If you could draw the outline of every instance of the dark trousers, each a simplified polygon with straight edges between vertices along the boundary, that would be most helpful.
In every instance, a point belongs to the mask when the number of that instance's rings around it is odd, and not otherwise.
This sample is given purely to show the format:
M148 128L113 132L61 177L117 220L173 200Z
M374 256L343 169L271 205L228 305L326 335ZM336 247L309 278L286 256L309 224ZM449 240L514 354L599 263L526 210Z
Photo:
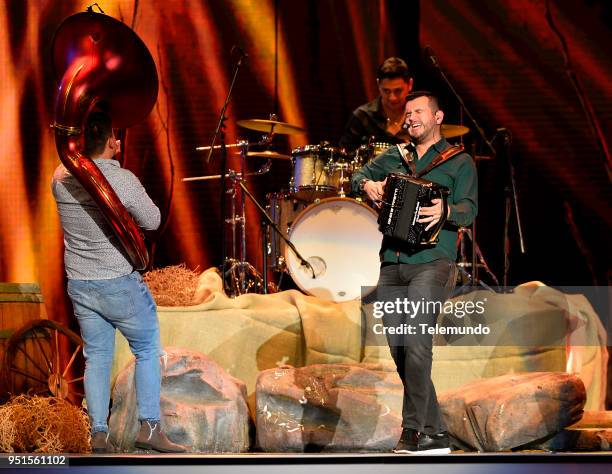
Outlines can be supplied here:
M408 324L414 327L415 334L386 334L391 353L404 387L402 422L403 428L411 428L430 435L446 431L446 426L440 412L435 389L431 379L433 335L429 334L423 326L432 327L436 325L438 313L435 309L439 307L432 303L437 302L439 306L449 297L454 287L456 276L455 263L445 258L428 263L422 264L383 264L377 287L377 299L386 302L421 302L420 309L414 310L414 306L400 306L401 311L391 312L386 310L383 319L383 324L387 329Z

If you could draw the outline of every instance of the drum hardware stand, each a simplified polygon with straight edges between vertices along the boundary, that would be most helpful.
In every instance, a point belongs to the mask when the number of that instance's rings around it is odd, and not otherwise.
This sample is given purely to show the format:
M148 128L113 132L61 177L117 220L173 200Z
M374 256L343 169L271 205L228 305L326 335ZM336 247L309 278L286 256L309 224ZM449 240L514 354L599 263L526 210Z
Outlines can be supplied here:
M260 222L260 227L262 231L262 254L263 258L262 263L262 272L263 280L264 294L268 293L268 260L267 256L268 252L268 238L265 224L265 219L262 218Z
M221 110L216 129L213 135L212 140L206 160L206 164L210 162L217 138L218 136L220 140L221 158L221 176L227 175L227 148L225 142L225 122L228 118L225 114L230 101L234 87L240 68L246 60L247 56L239 47L233 46L230 53L234 53L234 50L238 50L240 56L234 67L233 75L227 95ZM226 261L226 245L225 232L226 210L225 198L226 192L226 186L225 179L221 179L221 186L220 194L221 204L221 239L222 243L221 260L221 274L225 277Z
M270 169L272 162L271 158L255 173L246 173L246 160L249 155L249 142L244 139L235 144L225 145L214 145L203 147L197 147L197 151L209 151L209 155L214 149L223 149L233 147L240 147L241 163L241 171L237 172L231 169L225 174L186 178L182 181L191 181L221 179L223 177L229 178L232 182L231 188L226 190L223 201L223 206L226 205L225 195L229 195L231 199L231 217L226 218L224 214L223 236L224 252L226 250L227 243L225 239L225 225L230 223L232 241L231 256L224 255L223 262L221 269L225 292L231 296L236 296L250 292L267 292L267 283L252 265L246 261L246 208L245 195L241 192L241 207L237 210L236 202L239 186L247 176L266 174ZM269 147L272 141L274 124L271 131L263 135L260 141L251 145ZM241 236L236 236L238 228ZM239 241L240 248L236 249Z
M311 264L301 255L293 243L286 237L263 207L252 194L248 189L242 180L238 182L238 184L242 190L243 196L246 195L256 207L262 217L262 224L272 228L285 242L289 248L293 251L296 256L300 261L302 266L308 267L311 271L314 279L316 276L315 271ZM264 281L267 281L267 258L268 244L265 229L262 229L264 235L262 248L263 254L263 265ZM267 283L264 287L264 293L267 293Z
M499 282L494 274L490 269L481 251L479 246L474 238L473 229L464 227L460 227L458 231L460 242L460 262L456 264L462 277L463 283L462 287L457 292L458 294L463 293L462 288L481 286L490 291L494 292L494 290L480 279L478 277L478 268L484 269L494 282L497 287L499 287ZM468 263L465 251L465 237L470 239L473 252L472 255L472 261ZM469 267L472 269L472 275L465 269Z
M234 185L225 192L231 197L231 217L224 219L225 224L230 224L232 228L232 238L231 257L224 260L223 271L224 288L230 296L237 296L254 290L257 291L262 289L261 277L253 266L245 261L246 246L244 197L243 197L241 213L236 215L236 202L238 183L242 182L244 177L262 175L270 171L272 160L268 160L257 172L245 173L245 160L249 145L247 141L242 141L237 144L228 146L241 146L242 172L236 172L230 168L224 178L229 178ZM185 178L182 181L196 181L222 179L222 174L205 176ZM241 235L240 260L236 259L237 251L236 247L237 239L236 231L237 223L240 227ZM200 147L205 150L210 147Z
M227 291L232 297L251 292L268 293L266 254L264 254L264 276L260 275L258 271L246 260L246 196L252 201L265 219L279 234L296 254L302 263L310 268L315 279L315 273L310 263L301 256L295 247L283 234L245 185L245 166L248 149L248 142L242 142L241 155L242 173L236 173L230 170L229 176L232 181L231 198L231 208L233 217L225 220L232 226L232 258L226 259L226 269L223 274L224 280L228 277ZM240 211L236 212L236 200L239 187L241 191ZM270 161L255 174L262 174L270 170ZM236 259L236 243L240 240L239 259ZM239 239L236 238L237 225L240 233ZM264 242L266 249L268 242Z
M208 175L204 176L183 178L182 180L183 182L198 181L214 180L222 178L220 174L216 175ZM255 176L265 174L270 171L271 164L271 160L268 160L258 171L244 174L248 177L251 176ZM242 173L237 173L230 169L224 178L231 178L234 176L242 176ZM227 194L231 194L228 190Z
M240 214L236 213L236 200L238 192L238 188L243 186L248 148L248 142L243 140L241 148L241 172L237 173L229 169L229 177L232 182L232 189L227 191L231 198L231 206L232 218L225 219L225 223L231 224L232 232L232 257L225 260L223 273L224 283L226 278L230 278L227 284L227 293L231 296L238 296L250 292L263 292L267 291L262 277L252 265L246 261L246 200L244 192L241 193L240 208ZM238 224L240 231L240 239L239 260L236 259L236 245L237 241L236 234ZM271 164L269 161L262 169L268 170Z

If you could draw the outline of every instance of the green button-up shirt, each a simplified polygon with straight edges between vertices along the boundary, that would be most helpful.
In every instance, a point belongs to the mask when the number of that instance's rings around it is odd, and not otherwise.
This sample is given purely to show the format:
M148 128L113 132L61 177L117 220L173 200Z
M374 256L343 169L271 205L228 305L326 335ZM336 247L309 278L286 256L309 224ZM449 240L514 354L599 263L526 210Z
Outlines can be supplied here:
M448 201L451 211L450 216L440 233L438 244L430 248L413 247L396 239L384 237L380 253L382 262L403 263L426 263L446 257L452 261L456 261L457 230L459 226L469 226L477 214L477 192L478 188L476 168L473 160L468 153L461 153L420 177L446 187L450 190ZM353 192L360 195L359 184L363 178L381 182L391 173L412 174L409 164L401 156L396 145L372 160L353 175L351 182ZM413 159L417 173L424 169L441 152L450 147L447 141L443 138L428 149L419 160L413 147L407 147Z

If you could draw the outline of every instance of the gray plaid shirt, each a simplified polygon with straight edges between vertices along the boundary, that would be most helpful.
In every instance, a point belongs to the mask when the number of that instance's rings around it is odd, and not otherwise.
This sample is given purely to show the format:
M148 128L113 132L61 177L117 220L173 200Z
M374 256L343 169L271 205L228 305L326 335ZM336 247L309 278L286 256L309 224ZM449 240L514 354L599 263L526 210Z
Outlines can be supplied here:
M65 252L64 257L66 271L69 279L86 280L99 280L115 278L131 273L133 268L123 248L111 227L96 204L87 192L62 164L55 170L52 182L52 189L57 205L64 233ZM121 168L118 161L109 159L94 159L95 163L109 182L123 204L141 227L150 230L157 229L160 224L160 211L150 198L136 176L128 170Z

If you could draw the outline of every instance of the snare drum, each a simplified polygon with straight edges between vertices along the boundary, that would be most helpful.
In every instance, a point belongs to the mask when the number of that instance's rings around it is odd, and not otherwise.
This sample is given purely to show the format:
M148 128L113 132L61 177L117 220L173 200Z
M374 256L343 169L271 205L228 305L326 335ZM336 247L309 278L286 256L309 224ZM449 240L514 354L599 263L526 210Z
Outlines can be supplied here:
M307 145L292 150L292 161L293 167L291 180L289 185L290 189L297 198L308 201L333 196L338 194L338 189L334 183L331 174L333 171L333 162L346 160L347 156L344 150L328 146L318 145Z
M285 261L290 275L301 290L311 295L327 300L338 302L360 299L362 286L375 286L378 280L380 263L379 258L382 236L378 229L376 212L365 204L354 199L337 197L325 199L304 209L294 220L289 233L290 240L306 260L313 266L316 278L312 279L312 272L310 268L303 266L290 248L285 247Z

